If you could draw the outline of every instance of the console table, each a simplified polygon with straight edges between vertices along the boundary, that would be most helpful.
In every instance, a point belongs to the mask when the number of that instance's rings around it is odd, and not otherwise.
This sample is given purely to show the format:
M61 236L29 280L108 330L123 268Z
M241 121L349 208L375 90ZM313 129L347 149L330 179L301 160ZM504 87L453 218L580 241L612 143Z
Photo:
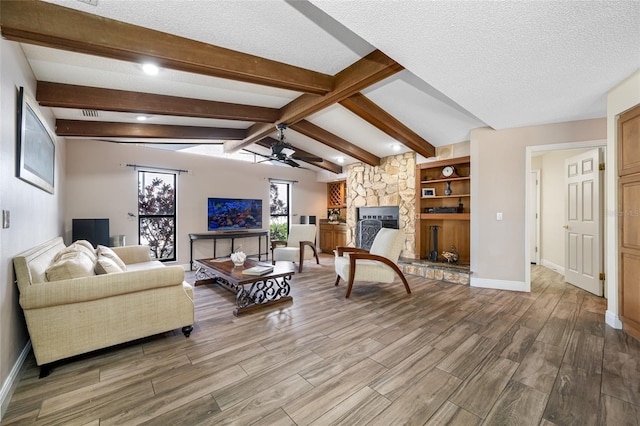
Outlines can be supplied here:
M269 254L269 231L232 231L228 232L224 231L204 233L188 233L190 242L190 270L193 270L193 244L194 240L205 239L209 239L213 240L213 258L217 258L216 249L216 244L218 239L231 240L231 251L229 254L235 251L234 247L235 239L242 238L258 238L258 261L261 261L262 255L266 255L266 260L268 260ZM265 245L265 253L262 252L262 237L264 237Z

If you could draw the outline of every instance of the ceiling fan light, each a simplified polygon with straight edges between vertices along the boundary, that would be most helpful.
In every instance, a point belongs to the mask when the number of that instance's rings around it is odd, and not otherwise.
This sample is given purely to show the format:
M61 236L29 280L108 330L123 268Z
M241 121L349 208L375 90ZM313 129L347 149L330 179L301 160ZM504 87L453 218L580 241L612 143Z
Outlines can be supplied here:
M283 149L279 152L287 157L289 157L294 154L295 151L293 149L289 148L281 148Z

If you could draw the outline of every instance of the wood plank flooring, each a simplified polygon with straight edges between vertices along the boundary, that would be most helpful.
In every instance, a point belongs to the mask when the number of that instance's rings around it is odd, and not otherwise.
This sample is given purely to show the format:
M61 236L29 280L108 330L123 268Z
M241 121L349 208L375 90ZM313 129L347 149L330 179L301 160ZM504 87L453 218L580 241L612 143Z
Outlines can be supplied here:
M38 379L39 370L30 356L2 424L57 425L223 425L390 425L394 424L437 425L640 425L640 342L603 324L606 302L563 282L561 275L542 267L532 267L532 293L520 293L467 287L407 276L413 292L408 296L399 280L391 284L356 283L350 299L344 299L346 284L334 287L333 258L322 255L320 266L310 262L293 280L292 302L235 318L232 294L211 284L195 288L197 324L190 338L185 338L179 330L89 354L57 365L49 377ZM186 277L193 282L193 272Z

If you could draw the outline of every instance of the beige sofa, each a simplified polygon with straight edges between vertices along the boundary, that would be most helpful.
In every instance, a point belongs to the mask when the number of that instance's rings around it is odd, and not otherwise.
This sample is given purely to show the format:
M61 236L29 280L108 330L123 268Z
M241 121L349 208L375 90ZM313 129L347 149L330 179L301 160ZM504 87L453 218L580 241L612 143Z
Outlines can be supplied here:
M113 252L125 263L126 271L51 281L46 279L53 261L69 250L60 237L39 245L13 258L20 295L20 304L23 309L37 364L44 367L40 375L47 375L49 364L58 360L182 327L183 333L188 337L193 328L194 320L193 288L184 281L184 269L180 266L165 266L160 262L151 260L149 248L145 246L129 246L112 248Z

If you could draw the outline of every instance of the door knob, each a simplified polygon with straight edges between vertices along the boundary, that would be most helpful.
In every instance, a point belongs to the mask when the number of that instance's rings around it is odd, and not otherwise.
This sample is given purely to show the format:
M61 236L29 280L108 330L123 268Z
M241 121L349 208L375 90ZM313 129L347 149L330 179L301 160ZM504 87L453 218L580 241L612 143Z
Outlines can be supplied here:
M563 224L563 228L565 229L569 229L569 226L565 224L564 226Z

